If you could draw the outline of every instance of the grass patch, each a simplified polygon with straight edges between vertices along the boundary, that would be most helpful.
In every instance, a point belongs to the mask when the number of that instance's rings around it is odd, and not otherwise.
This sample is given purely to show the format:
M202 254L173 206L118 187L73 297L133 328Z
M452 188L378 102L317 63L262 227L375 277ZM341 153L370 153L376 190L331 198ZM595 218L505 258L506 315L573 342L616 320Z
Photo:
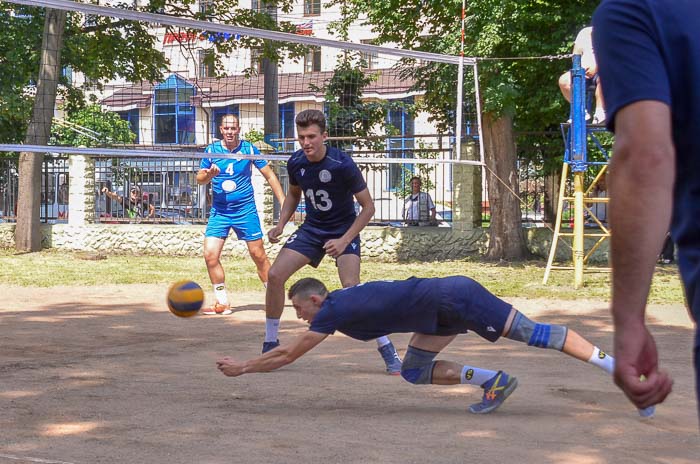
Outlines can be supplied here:
M203 258L117 254L111 254L101 260L85 260L83 254L48 249L39 253L15 254L13 250L0 250L0 283L29 287L73 286L146 283L167 285L176 280L189 279L196 281L207 290L209 283ZM585 287L577 290L573 288L573 271L552 271L547 285L542 284L545 266L544 261L532 261L517 263L492 263L471 259L467 260L421 263L391 263L363 262L361 277L363 281L386 279L402 279L410 277L436 277L452 275L466 275L478 281L496 295L506 298L515 296L533 298L577 299L587 298L608 300L610 293L610 273L590 272L602 269L589 266L584 277ZM262 291L252 259L223 257L223 261L228 289L232 291ZM682 288L676 266L657 268L650 296L650 302L676 304L684 302ZM325 281L331 288L339 288L340 284L333 259L325 259L317 270L306 266L290 280L313 276Z

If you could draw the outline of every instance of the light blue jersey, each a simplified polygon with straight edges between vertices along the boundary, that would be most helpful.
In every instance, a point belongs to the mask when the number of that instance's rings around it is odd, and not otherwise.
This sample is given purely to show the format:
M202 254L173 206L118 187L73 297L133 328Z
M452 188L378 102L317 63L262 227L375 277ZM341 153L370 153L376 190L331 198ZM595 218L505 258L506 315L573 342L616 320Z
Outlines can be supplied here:
M200 169L209 169L214 163L220 168L220 173L212 179L213 202L212 207L221 213L233 213L244 207L249 207L250 203L254 203L254 192L251 180L252 174L252 165L254 164L256 168L261 169L267 165L267 161L262 159L253 161L248 159L238 160L227 158L203 158L200 164ZM212 143L206 148L205 152L215 154L241 154L260 155L259 150L248 141L242 140L236 149L230 151L219 141Z

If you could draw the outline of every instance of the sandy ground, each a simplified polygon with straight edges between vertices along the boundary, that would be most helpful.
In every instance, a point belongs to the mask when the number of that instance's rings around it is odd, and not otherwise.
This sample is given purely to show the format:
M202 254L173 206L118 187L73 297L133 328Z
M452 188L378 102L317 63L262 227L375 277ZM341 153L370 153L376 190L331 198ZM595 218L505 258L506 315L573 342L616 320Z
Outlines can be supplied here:
M504 369L520 378L520 387L497 412L483 416L470 415L465 408L480 399L480 390L472 386L412 386L398 377L386 376L374 343L362 343L336 334L294 364L274 373L226 378L215 369L215 359L224 354L246 359L258 354L264 332L263 293L235 295L238 312L230 316L201 316L184 320L171 315L164 306L164 288L157 286L68 287L29 290L0 285L0 463L93 463L461 463L697 463L700 459L700 438L690 367L691 326L684 308L677 306L657 306L651 312L664 366L675 378L674 392L650 421L641 419L603 371L550 350L539 350L505 339L493 345L474 335L461 336L444 352L444 358L495 369ZM530 316L569 325L606 350L611 344L611 322L603 301L565 302L513 299L514 305ZM281 336L283 342L306 329L287 308ZM401 334L392 337L402 354L409 336Z

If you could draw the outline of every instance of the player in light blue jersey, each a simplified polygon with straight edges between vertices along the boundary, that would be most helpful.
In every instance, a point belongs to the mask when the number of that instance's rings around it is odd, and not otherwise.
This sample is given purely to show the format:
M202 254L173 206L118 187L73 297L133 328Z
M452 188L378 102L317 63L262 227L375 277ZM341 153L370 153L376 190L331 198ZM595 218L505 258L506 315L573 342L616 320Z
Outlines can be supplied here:
M217 361L217 368L226 376L237 376L248 373L272 371L293 362L337 331L355 339L367 340L393 333L413 333L399 373L405 380L415 385L434 384L444 385L469 384L480 386L483 390L483 399L467 408L474 414L490 413L499 407L517 387L517 379L501 370L496 371L435 358L459 335L471 331L493 343L503 336L535 347L560 351L582 361L595 365L611 375L614 369L614 359L574 331L564 326L533 321L504 301L499 299L474 280L463 276L452 276L443 278L411 278L406 280L369 282L329 293L324 284L316 279L305 278L292 285L288 294L299 318L309 322L309 330L288 343L249 361L239 361L226 357Z
M280 204L284 203L285 198L282 187L272 169L265 160L236 159L211 157L202 159L196 181L200 184L212 183L213 200L204 240L204 257L216 300L212 307L204 310L202 314L231 314L225 283L225 274L220 259L225 241L232 228L238 239L246 241L249 253L256 265L259 278L266 285L270 263L263 246L263 235L254 198L254 192L251 180L253 165L259 170L268 182ZM240 127L238 116L226 114L222 119L220 128L223 139L210 144L206 149L206 153L225 155L237 154L258 155L260 151L249 142L239 139Z
M284 305L284 285L291 275L307 264L317 267L326 254L335 258L341 283L346 288L360 283L360 241L359 234L374 214L374 205L365 181L358 167L348 155L337 149L325 146L324 142L327 137L325 116L320 110L304 110L296 116L298 139L302 149L293 154L288 163L289 188L287 198L282 207L278 224L267 233L271 242L278 242L284 226L292 217L303 195L306 207L306 220L289 238L270 269L266 298L266 334L263 346L263 354L279 345L277 337L280 319ZM391 341L385 335L377 338L378 349L385 363L387 373L396 375L400 373L401 361ZM356 199L362 210L357 215L354 205Z

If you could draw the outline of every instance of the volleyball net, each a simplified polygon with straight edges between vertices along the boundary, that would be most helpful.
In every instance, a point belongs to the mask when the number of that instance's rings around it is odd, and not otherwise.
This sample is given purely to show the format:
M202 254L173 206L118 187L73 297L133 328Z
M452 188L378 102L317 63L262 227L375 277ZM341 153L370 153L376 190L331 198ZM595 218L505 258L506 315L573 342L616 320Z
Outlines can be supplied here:
M232 113L239 117L241 137L256 144L268 159L278 161L281 167L296 148L294 116L304 109L319 109L327 115L329 142L352 155L366 174L375 201L392 205L377 208L377 221L401 220L403 199L410 191L410 178L418 174L436 203L448 211L452 203L454 165L483 163L476 59L375 45L371 30L358 23L342 26L340 10L319 15L320 1L304 1L270 13L261 2L243 0L237 9L220 0L173 2L115 2L82 3L65 0L14 0L0 4L2 23L8 37L15 37L14 49L1 58L3 70L0 86L0 153L31 152L49 154L52 160L79 154L101 160L106 171L95 183L110 180L125 191L134 183L156 183L156 203L164 208L173 204L174 193L196 189L193 175L206 146L220 139L221 118ZM66 12L59 58L49 39L42 40L47 10ZM46 98L46 89L55 89L55 103L43 110L51 114L39 129L50 135L46 140L27 138L28 124L41 124L41 105L53 100ZM470 156L463 156L464 143L473 146ZM42 55L45 68L38 72ZM2 177L12 176L10 167Z

